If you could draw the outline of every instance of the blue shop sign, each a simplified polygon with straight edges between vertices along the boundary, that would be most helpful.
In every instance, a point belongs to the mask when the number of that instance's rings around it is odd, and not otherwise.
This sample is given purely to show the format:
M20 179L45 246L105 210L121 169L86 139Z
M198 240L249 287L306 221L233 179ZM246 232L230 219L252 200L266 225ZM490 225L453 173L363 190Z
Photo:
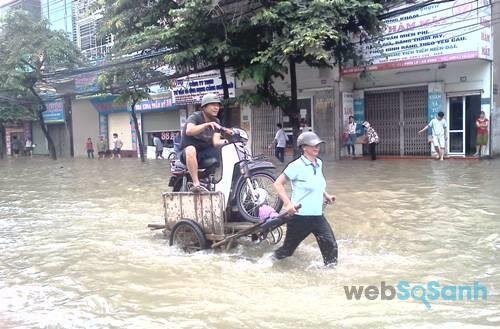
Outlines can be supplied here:
M49 102L45 103L47 110L42 113L44 120L45 123L56 123L65 122L64 109L64 101L60 100L59 101Z

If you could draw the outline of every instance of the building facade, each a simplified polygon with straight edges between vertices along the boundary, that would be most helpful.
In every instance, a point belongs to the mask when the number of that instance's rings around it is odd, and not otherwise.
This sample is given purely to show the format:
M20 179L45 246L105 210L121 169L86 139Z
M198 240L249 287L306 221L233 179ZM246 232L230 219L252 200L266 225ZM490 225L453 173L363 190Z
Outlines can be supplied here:
M299 118L326 142L322 157L337 158L345 154L342 137L349 115L353 115L358 123L358 136L363 134L361 123L365 120L370 121L380 135L379 154L391 156L429 156L434 152L425 135L416 134L439 112L444 112L449 128L446 150L449 156L464 157L475 153L475 119L482 110L490 120L491 135L486 154L493 154L500 151L499 132L496 107L498 96L494 60L493 37L491 21L492 5L486 0L462 2L458 1L432 3L406 14L387 19L385 33L379 48L361 48L371 60L371 65L360 67L345 66L342 70L324 68L320 69L297 65ZM171 144L170 140L179 130L187 115L196 109L202 94L209 92L220 92L220 78L216 72L181 78L170 93L160 92L151 100L138 105L140 127L145 145L150 144L154 133L163 137L166 146ZM63 112L72 118L65 123L76 155L84 155L83 142L89 137L105 136L110 143L113 132L118 133L124 142L124 150L132 154L137 151L137 140L127 107L116 105L113 97L73 98L70 109ZM242 106L234 109L232 126L239 126L250 132L252 148L255 154L273 154L268 146L273 140L277 123L282 123L290 137L292 129L289 118L280 110L264 106L258 107ZM113 39L97 40L96 34L101 13L89 11L91 1L72 1L73 22L75 41L90 58L97 61L108 52ZM230 77L231 98L256 87L251 82L240 82ZM76 91L91 90L96 74L78 76L75 86ZM289 76L274 83L277 91L290 94ZM361 137L357 146L357 155L362 153ZM290 152L294 141L290 138Z
M41 0L41 7L42 17L48 21L52 30L63 31L67 36L69 40L76 41L76 30L75 21L73 15L73 6L74 0Z
M35 18L40 19L41 15L41 5L40 0L0 0L0 16L4 15L10 10L24 10L31 13Z
M24 121L19 123L10 123L5 125L5 140L1 139L4 136L0 136L0 140L5 143L6 155L12 155L12 142L16 139L21 140L24 147L26 139L32 139L32 122L28 121ZM11 10L24 10L32 14L35 20L41 18L40 0L0 0L0 16L4 15Z
M498 24L493 24L492 28L493 30L493 56L494 60L493 71L493 85L492 92L493 98L492 107L492 111L490 119L490 127L491 147L492 155L495 156L500 155L500 97L499 93L500 79L500 71L499 67L500 61L500 28ZM498 17L500 14L500 4L495 0L492 4L492 17Z
M418 131L440 112L444 113L449 126L446 151L449 156L465 157L475 154L476 131L475 122L481 111L485 112L487 119L492 115L492 87L493 57L491 19L491 5L489 1L480 0L464 3L458 1L432 4L406 14L386 19L386 30L380 49L371 49L369 55L372 59L372 65L365 67L347 67L342 72L345 83L342 91L350 101L343 105L343 123L345 124L349 115L354 115L358 124L367 119L381 136L378 151L381 155L409 156L429 155L433 150L427 142L427 138L417 135ZM486 156L491 150L488 144Z
M390 156L430 156L434 150L428 142L427 136L417 134L438 112L444 112L449 128L446 151L449 156L464 157L475 154L476 131L475 121L481 111L489 118L493 132L485 155L495 149L495 136L500 134L495 125L493 74L493 37L491 21L492 4L488 0L456 1L431 3L405 14L386 19L386 30L377 47L371 47L370 42L359 48L370 60L371 66L345 66L339 73L337 68L320 70L303 65L297 66L298 93L300 118L326 141L323 157L338 158L347 153L342 144L342 136L346 128L349 116L353 115L358 125L357 155L362 154L363 120L370 121L380 135L378 153ZM251 127L253 153L273 153L267 146L272 142L276 128L276 123L281 122L290 134L289 119L279 110L264 106L248 109L248 116L244 115ZM286 75L284 80L275 81L276 90L290 95L290 80ZM251 83L242 83L240 92L255 88Z

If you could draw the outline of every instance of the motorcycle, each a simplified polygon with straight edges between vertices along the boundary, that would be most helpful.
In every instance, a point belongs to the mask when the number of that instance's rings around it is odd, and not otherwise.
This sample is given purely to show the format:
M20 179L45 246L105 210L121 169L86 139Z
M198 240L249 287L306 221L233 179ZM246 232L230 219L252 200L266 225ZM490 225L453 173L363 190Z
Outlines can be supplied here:
M259 222L259 207L265 204L269 205L279 212L282 206L282 202L273 187L275 177L271 171L276 168L271 162L263 160L263 156L252 157L250 150L247 146L248 138L247 132L238 128L231 128L232 134L229 142L220 148L220 161L216 158L208 158L198 164L199 168L198 172L201 184L210 191L222 192L229 211L239 213L244 220L252 222ZM169 183L174 192L185 192L189 190L191 179L186 166L180 160L176 160L171 163L171 177ZM221 128L221 131L228 131L228 128Z

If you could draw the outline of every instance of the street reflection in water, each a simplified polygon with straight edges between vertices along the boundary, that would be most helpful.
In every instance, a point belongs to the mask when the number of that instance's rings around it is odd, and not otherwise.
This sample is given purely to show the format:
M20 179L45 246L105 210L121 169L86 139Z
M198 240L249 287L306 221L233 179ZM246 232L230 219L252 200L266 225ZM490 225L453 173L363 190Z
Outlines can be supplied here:
M275 246L255 245L249 241L228 252L205 252L189 255L168 246L160 231L148 231L146 224L162 222L161 192L168 188L168 161L152 161L142 164L136 159L106 160L58 160L18 158L0 161L0 328L372 328L500 327L499 267L500 231L500 161L447 161L417 160L345 161L328 163L325 172L330 192L337 196L337 203L326 210L339 244L339 265L332 269L324 269L315 240L309 237L291 258L274 264L270 257ZM443 284L466 284L478 281L488 288L488 301L434 301L430 311L419 301L381 300L347 300L343 286L394 284L401 280L420 285L435 280Z

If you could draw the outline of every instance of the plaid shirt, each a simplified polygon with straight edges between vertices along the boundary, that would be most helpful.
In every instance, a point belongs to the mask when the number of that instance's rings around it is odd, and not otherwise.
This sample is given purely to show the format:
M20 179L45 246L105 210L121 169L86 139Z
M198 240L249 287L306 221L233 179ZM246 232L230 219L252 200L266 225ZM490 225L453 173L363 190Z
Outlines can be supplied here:
M368 139L368 143L378 143L379 141L379 137L375 130L371 127L367 127L369 128L366 128L366 135Z

